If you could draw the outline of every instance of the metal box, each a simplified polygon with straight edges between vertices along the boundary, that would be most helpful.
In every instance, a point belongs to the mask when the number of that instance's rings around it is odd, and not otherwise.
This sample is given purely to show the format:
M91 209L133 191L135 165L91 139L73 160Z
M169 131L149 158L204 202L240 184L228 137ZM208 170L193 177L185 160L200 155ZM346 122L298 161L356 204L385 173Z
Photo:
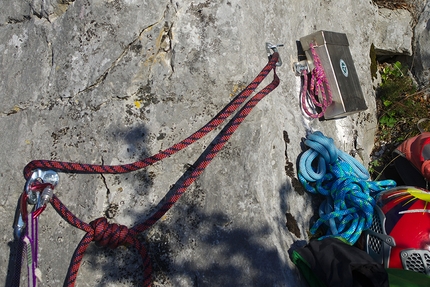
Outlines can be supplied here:
M301 38L300 41L307 58L310 68L313 69L313 59L309 44L313 43L315 51L320 59L322 65L324 69L332 94L333 103L328 107L324 115L325 119L337 118L361 111L366 110L367 108L351 54L349 48L348 40L346 34L326 31L319 31Z

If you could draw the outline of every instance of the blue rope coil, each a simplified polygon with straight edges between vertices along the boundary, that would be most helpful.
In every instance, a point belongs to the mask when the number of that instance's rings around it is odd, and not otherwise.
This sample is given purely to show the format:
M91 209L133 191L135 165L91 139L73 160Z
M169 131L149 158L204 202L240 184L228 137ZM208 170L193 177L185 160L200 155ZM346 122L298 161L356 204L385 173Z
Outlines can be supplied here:
M310 148L303 153L300 159L298 176L301 183L308 192L323 194L326 198L322 203L319 209L319 218L310 230L314 235L320 226L325 225L328 227L327 234L321 238L332 236L337 237L342 237L352 245L357 241L362 231L371 227L375 203L374 196L380 192L389 188L395 187L396 183L392 180L374 181L369 181L370 175L366 168L354 158L348 154L336 148L333 139L325 136L320 132L315 132L308 135L304 143Z

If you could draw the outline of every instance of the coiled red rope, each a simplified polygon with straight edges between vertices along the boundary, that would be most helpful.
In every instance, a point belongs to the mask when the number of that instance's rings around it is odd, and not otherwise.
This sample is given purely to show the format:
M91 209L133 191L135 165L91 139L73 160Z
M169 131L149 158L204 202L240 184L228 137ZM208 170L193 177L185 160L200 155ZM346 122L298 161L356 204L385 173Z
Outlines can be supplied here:
M197 159L189 173L184 174L170 190L156 212L145 221L131 228L122 225L108 224L106 218L99 218L88 224L77 218L54 194L50 202L58 213L70 224L86 232L75 251L73 255L65 281L64 286L74 286L82 259L89 244L94 241L100 245L112 248L122 245L129 245L135 247L143 258L144 272L144 279L143 286L150 286L152 269L148 253L146 249L137 238L138 234L146 230L159 220L177 201L189 187L204 170L223 147L246 117L257 104L262 99L279 85L279 79L276 73L276 65L279 55L274 51L268 63L253 81L222 110L218 115L199 130L184 140L157 154L137 162L123 165L97 165L45 160L33 160L24 169L24 177L28 179L34 169L52 169L59 172L78 173L125 173L144 168L181 150L203 137L222 123L240 107L273 69L273 80L247 102L242 107L225 126L214 140L213 144Z

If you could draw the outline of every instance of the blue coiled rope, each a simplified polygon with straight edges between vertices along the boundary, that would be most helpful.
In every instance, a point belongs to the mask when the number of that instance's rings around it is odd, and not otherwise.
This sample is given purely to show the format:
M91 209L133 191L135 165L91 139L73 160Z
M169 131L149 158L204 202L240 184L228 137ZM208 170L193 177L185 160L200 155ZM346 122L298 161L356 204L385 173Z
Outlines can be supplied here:
M310 148L300 157L298 177L300 181L308 192L321 194L326 197L319 209L319 213L320 217L310 230L312 234L315 234L319 227L324 224L328 227L327 234L321 238L332 236L341 237L347 241L352 245L357 241L362 231L369 228L372 224L373 214L375 203L374 196L386 189L395 187L396 183L392 180L374 181L369 181L370 176L366 168L354 158L348 154L336 148L333 139L325 136L320 132L315 132L308 135L304 143Z

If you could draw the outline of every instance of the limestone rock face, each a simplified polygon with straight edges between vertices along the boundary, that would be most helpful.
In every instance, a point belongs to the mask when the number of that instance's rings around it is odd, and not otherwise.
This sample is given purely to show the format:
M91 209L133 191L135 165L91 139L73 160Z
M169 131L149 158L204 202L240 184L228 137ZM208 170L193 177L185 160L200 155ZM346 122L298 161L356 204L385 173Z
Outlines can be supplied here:
M412 45L413 31L412 27L413 19L411 14L409 11L400 9L396 10L392 10L385 8L379 9L376 19L377 20L375 32L380 34L374 38L375 42L374 43L376 51L379 55L403 55L412 56Z
M430 62L429 64L430 54L429 50L430 46L430 2L428 2L424 9L415 28L415 52L413 66L415 74L420 84L424 86L428 86L430 82Z
M0 282L12 287L12 272L17 255L14 249L12 226L17 202L25 183L21 171L30 160L43 159L102 164L120 164L133 162L154 154L187 137L211 119L258 74L267 62L266 41L285 44L279 51L284 63L278 70L281 84L254 109L220 153L170 211L140 237L150 254L154 271L152 279L154 286L307 286L288 257L291 248L305 244L314 211L312 196L304 192L297 179L296 161L301 152L301 139L309 132L318 130L335 140L337 146L367 164L373 144L376 119L374 92L371 81L369 52L371 44L378 41L381 34L374 26L380 19L377 7L364 0L322 1L254 1L246 0L198 1L76 0L0 1L0 96L2 103L0 118L2 145L0 156L3 167L0 175L3 191L0 206L1 225ZM205 138L173 156L143 170L123 175L105 175L61 174L55 193L70 210L86 223L104 215L110 222L131 226L148 218L169 189L212 141L217 132L213 132ZM329 121L310 120L302 115L299 103L300 80L291 69L298 57L297 40L318 30L328 30L347 34L368 110L341 119ZM71 257L84 232L67 224L49 205L39 219L39 265L42 275L40 286L60 286L65 278ZM91 244L83 260L77 279L78 286L138 286L142 280L142 262L134 249L121 247L111 251ZM404 37L391 39L393 49L406 46L408 33ZM404 31L411 28L404 22L397 22L390 29ZM25 282L25 269L21 281Z

